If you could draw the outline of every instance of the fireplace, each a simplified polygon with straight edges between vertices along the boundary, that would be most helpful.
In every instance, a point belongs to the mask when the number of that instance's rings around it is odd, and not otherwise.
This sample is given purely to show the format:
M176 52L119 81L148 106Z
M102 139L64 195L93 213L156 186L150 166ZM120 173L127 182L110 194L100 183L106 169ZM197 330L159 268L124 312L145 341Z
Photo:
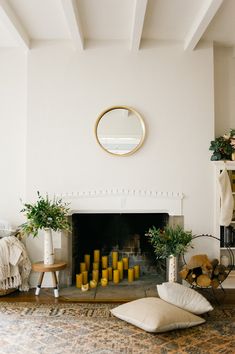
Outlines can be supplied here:
M72 236L61 235L60 246L57 250L60 258L68 262L68 268L61 276L60 283L67 286L75 283L75 276L79 271L79 263L83 260L84 254L89 252L93 258L92 250L98 249L110 257L110 253L113 249L117 249L120 253L119 257L125 254L131 257L132 266L139 261L142 269L142 274L154 272L156 268L155 260L151 246L144 235L150 226L163 227L167 223L170 225L181 224L183 227L183 194L178 192L163 192L146 190L121 189L111 189L64 193L57 195L70 205L71 213L69 217L73 229Z
M80 262L84 262L84 255L87 254L91 255L91 262L93 262L93 251L99 249L102 256L108 256L109 265L112 265L112 251L117 251L120 259L127 257L129 261L129 266L133 267L138 264L141 270L141 275L155 274L159 272L153 250L145 234L152 225L162 229L169 221L169 215L166 213L81 213L76 213L72 215L72 278L74 282L76 276L80 271Z

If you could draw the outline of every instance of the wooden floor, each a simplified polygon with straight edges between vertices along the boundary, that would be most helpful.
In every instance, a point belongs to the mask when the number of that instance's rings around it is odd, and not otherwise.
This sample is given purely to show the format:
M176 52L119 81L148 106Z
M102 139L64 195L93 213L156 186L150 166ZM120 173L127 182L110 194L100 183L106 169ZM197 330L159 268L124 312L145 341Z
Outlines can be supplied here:
M3 296L0 296L0 301L11 302L23 302L46 303L61 303L76 302L72 300L69 301L61 296L58 298L54 298L53 289L42 288L39 296L35 296L35 289L30 289L29 292L21 292L17 291L11 294ZM218 299L221 304L235 304L235 289L226 289L224 294L221 290L217 290L215 295L217 300ZM213 303L215 299L212 293L207 291L203 291L202 293L209 301Z

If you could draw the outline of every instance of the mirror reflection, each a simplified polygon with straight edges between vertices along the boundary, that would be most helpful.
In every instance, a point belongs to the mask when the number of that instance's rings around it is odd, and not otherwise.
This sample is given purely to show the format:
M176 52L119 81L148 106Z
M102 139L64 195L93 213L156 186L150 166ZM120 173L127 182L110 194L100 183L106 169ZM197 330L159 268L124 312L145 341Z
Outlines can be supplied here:
M108 152L114 155L125 156L129 155L133 153L138 150L143 143L145 135L145 125L143 119L137 111L132 108L124 106L116 106L108 109L101 113L96 123L95 131L97 140L101 147Z

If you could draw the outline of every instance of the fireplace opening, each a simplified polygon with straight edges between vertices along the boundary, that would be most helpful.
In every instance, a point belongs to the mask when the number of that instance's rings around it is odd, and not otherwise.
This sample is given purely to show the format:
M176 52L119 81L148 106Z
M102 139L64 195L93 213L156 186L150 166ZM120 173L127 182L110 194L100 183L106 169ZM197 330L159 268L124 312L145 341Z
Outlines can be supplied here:
M91 256L91 264L93 261L94 250L100 250L101 256L108 256L109 263L112 267L112 251L118 251L119 258L128 257L130 268L140 264L140 270L141 276L155 274L159 271L153 249L145 235L149 228L153 226L158 228L162 228L168 224L169 216L167 213L80 213L72 214L72 280L74 285L77 273L80 273L80 263L84 261L84 255L87 254Z

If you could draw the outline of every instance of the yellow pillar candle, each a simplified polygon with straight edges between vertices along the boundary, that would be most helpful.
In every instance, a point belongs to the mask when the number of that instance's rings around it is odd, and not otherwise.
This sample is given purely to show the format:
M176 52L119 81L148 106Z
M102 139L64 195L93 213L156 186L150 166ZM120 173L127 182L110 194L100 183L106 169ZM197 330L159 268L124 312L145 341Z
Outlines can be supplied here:
M112 281L112 277L113 273L112 267L108 267L108 280L111 281Z
M93 270L99 270L99 263L97 262L93 262Z
M118 256L118 252L117 251L113 251L112 254L112 265L113 269L117 269Z
M119 271L119 276L121 281L123 278L123 261L121 260L122 261L118 261L117 264L117 268Z
M90 280L90 288L92 288L92 289L97 287L97 283L96 280Z
M94 250L94 262L95 262L99 263L100 261L100 250Z
M108 281L108 269L103 269L102 272L102 278L105 279L105 277Z
M82 291L84 292L89 290L89 284L87 283L88 284L83 284L81 288Z
M81 272L86 271L86 263L85 262L81 262L80 265L80 273L83 273Z
M140 265L135 265L134 268L134 277L135 279L139 279L140 275Z
M108 268L108 256L102 256L102 268L104 269Z
M76 286L77 288L81 288L82 284L82 273L78 273L80 274L76 274Z
M108 285L108 280L105 278L101 278L101 286L104 287Z
M85 254L84 257L84 261L86 265L86 270L89 271L90 265L90 255L89 254Z
M123 268L124 270L128 270L129 266L129 261L128 257L124 257L122 258L123 264Z
M82 277L83 285L84 285L88 283L88 271L83 271L82 273Z
M119 274L119 270L115 269L114 271L113 269L113 280L114 284L118 284L120 279Z
M128 282L133 282L134 280L134 269L133 268L129 268L128 271Z
M98 284L99 278L99 271L97 270L93 270L92 273L92 280L95 280Z

